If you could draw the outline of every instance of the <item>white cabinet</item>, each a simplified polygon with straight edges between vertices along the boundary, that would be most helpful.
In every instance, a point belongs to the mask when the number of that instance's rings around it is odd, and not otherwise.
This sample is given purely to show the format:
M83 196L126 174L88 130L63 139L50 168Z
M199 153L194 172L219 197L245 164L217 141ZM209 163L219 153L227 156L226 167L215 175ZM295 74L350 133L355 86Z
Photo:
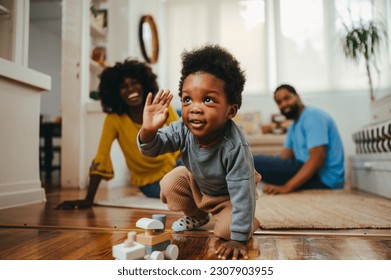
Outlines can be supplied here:
M361 190L386 197L391 199L391 94L376 101L371 104L372 118L372 124L365 127L354 133L353 136L356 146L357 153L350 158L351 162L351 180L352 186Z
M391 154L389 151L388 153L370 154L356 155L351 157L351 166L352 186L353 186L361 190L389 198L391 199Z
M0 209L45 201L45 192L41 185L39 174L39 157L38 153L39 139L39 118L41 93L51 89L51 78L47 75L31 69L27 67L28 58L29 14L29 1L19 0L0 0L0 110L1 114L0 121L0 126L2 130L0 150Z
M391 119L391 94L389 94L372 103L371 104L372 121L373 123L377 123L389 120Z

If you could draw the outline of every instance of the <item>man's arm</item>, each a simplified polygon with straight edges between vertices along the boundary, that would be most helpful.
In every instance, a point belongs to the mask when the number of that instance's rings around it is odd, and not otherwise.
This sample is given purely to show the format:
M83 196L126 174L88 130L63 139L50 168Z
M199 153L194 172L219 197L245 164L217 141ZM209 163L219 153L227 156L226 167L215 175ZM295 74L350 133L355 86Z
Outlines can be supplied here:
M283 159L289 160L293 160L294 158L294 154L292 149L290 148L284 147L282 151L280 153L280 157Z
M267 185L263 188L263 192L268 194L272 194L287 193L292 191L302 185L306 182L323 166L326 156L327 146L317 146L309 150L310 156L308 160L304 164L294 177L292 177L285 185L281 186Z

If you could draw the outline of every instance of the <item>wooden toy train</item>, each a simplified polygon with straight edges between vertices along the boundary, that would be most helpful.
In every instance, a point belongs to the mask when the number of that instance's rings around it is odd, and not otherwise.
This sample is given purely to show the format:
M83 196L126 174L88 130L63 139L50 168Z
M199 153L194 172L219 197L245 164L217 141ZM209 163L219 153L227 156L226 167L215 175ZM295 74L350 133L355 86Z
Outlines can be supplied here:
M177 245L171 244L170 238L172 233L165 231L166 214L155 214L150 218L142 218L137 221L136 227L144 229L146 232L138 234L134 231L130 231L127 238L123 243L112 246L112 253L114 258L120 260L134 260L138 259L157 260L161 260L166 259L175 260L178 258L179 252Z

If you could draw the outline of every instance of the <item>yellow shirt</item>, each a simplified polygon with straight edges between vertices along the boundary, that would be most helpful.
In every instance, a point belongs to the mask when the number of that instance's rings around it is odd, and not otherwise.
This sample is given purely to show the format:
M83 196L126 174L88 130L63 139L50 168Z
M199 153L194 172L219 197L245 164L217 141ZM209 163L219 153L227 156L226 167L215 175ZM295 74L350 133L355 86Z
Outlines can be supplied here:
M101 137L97 153L91 165L90 171L89 175L96 174L101 175L104 179L108 180L114 177L114 173L110 155L111 146L114 140L117 139L125 158L126 163L128 168L131 172L131 185L142 186L160 180L163 176L174 168L176 164L176 160L179 156L179 152L163 154L155 158L147 157L142 155L137 146L136 136L141 128L141 124L134 123L128 115L108 114L105 119ZM169 117L166 124L168 124L179 119L177 112L169 105Z

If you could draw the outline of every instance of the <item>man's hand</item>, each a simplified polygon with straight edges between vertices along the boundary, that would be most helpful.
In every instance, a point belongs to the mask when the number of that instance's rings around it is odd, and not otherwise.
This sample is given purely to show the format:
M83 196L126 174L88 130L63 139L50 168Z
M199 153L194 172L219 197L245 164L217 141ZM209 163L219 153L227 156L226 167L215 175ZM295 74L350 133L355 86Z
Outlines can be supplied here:
M248 259L247 251L246 246L242 242L230 240L231 241L222 242L224 243L220 244L215 252L216 255L218 255L218 258L221 259L225 260L232 256L232 260L236 260L239 259L239 256L242 255L244 259Z
M79 209L83 209L92 208L93 204L93 203L89 201L84 199L85 200L77 200L69 201L65 201L55 207L55 209L60 210L66 210Z
M279 186L277 185L267 184L262 188L263 193L268 194L273 194L271 195L278 194L285 194L290 192L291 190L285 185Z
M169 114L168 107L173 97L169 90L165 91L160 89L152 101L152 93L148 94L145 105L143 115L143 123L142 128L140 132L140 142L144 143L152 141L155 135L156 131L164 125L168 118Z

